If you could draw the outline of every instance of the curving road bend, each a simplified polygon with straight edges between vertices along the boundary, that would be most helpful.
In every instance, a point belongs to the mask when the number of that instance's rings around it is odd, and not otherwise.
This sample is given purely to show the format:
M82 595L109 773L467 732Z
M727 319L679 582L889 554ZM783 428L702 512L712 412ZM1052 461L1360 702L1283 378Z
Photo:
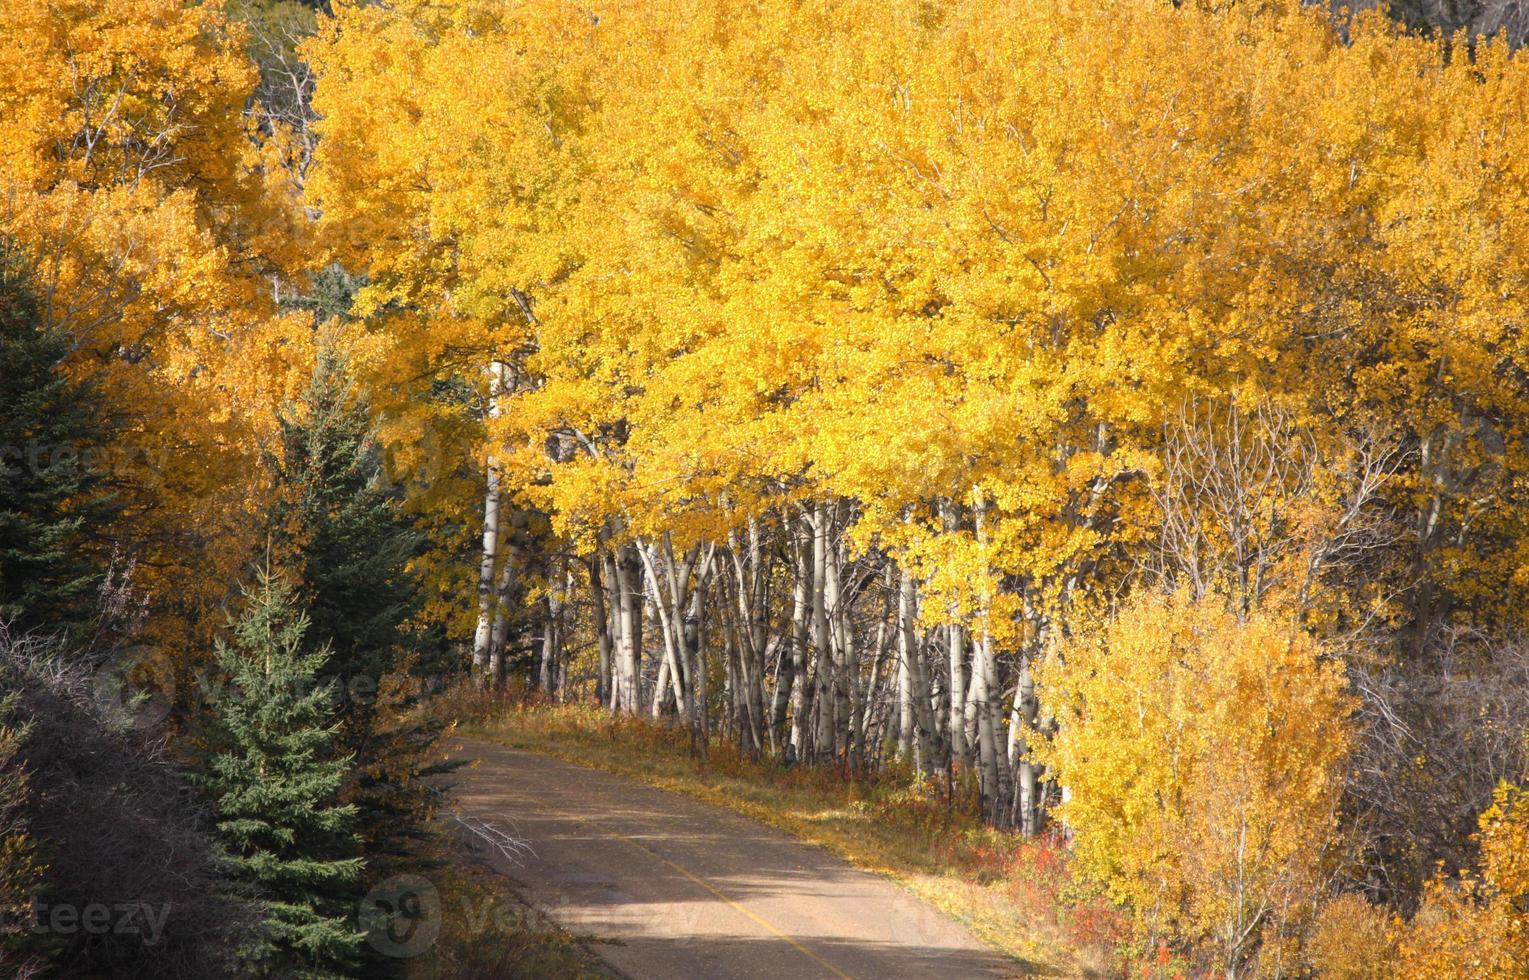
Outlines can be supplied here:
M698 978L725 980L988 978L1016 976L1017 966L976 941L962 928L886 879L856 869L831 854L734 813L614 775L490 743L462 740L456 754L479 760L476 767L460 771L453 791L461 812L503 826L513 825L535 851L518 865L494 855L495 867L513 881L523 897L566 929L605 939L593 950L616 971L631 980Z

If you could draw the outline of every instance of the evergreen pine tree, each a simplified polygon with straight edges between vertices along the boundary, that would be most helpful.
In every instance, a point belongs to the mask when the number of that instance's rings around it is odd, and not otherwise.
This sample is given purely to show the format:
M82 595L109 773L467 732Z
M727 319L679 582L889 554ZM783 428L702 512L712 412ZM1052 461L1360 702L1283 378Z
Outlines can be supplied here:
M100 492L101 476L89 462L102 437L90 387L71 383L60 370L67 350L67 337L47 327L22 262L0 242L0 621L12 622L22 629L41 628L79 633L94 619L96 594L105 568L99 536L114 512Z
M363 936L347 921L363 865L353 829L356 806L338 802L351 760L335 753L337 726L332 723L333 685L316 680L329 651L304 644L309 621L298 607L290 585L267 570L247 593L248 609L234 626L234 644L218 643L215 659L231 682L215 704L217 749L202 780L214 799L217 827L235 877L257 886L268 912L267 929L242 951L252 972L317 978L343 976L354 969Z
M308 636L329 646L335 653L319 674L349 688L340 712L340 741L355 759L345 797L358 806L357 828L375 865L411 861L412 842L421 836L434 803L423 777L444 770L431 756L441 725L418 718L410 709L416 696L406 674L416 655L433 651L432 638L408 634L406 625L418 607L421 591L409 564L424 542L387 490L369 408L351 380L342 357L331 346L320 353L309 387L281 419L283 452L276 468L281 501L276 514L275 540L300 574L301 593L312 621Z
M300 571L300 587L311 621L311 638L332 647L333 655L323 672L345 684L358 678L374 682L390 671L405 640L404 625L419 607L420 587L407 566L423 542L383 484L381 462L367 405L354 388L342 359L332 348L320 354L309 387L281 421L283 456L277 467L282 493L276 528L278 543L290 550ZM352 714L357 704L346 705Z

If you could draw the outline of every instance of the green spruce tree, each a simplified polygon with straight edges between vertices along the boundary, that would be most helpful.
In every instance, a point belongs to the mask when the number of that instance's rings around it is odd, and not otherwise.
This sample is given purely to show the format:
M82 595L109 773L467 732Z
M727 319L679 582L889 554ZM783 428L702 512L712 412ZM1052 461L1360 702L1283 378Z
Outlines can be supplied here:
M24 630L38 628L78 635L86 631L95 617L97 593L105 568L105 529L114 513L102 490L103 478L90 462L101 446L102 432L92 389L69 381L60 368L67 351L67 337L47 326L23 262L0 242L0 619Z
M202 779L215 804L218 830L234 877L256 886L267 909L267 927L240 952L252 974L318 978L346 976L356 969L362 937L349 920L363 866L354 829L356 806L339 802L351 760L335 753L337 726L332 722L334 687L317 679L330 653L304 643L308 624L288 583L266 570L247 594L248 608L234 626L234 644L217 644L216 661L230 682L215 704L215 752Z
M376 871L408 867L434 807L434 797L422 778L443 770L433 749L441 727L410 710L417 695L408 668L431 656L441 644L437 636L412 633L408 624L419 606L421 591L410 564L424 542L387 486L370 410L349 376L343 357L329 344L320 354L308 388L281 419L282 453L275 470L280 494L273 538L299 576L301 594L312 622L308 636L334 650L321 675L343 686L339 739L355 758L345 796L358 807L357 828Z
M422 540L384 483L381 459L367 405L354 386L341 356L331 348L320 354L310 384L297 404L288 408L281 421L282 457L277 466L280 497L275 532L278 545L290 553L300 572L300 588L312 623L310 637L331 646L333 655L323 672L345 684L360 683L362 689L393 669L398 653L406 643L405 626L418 608L421 592L408 564L421 550ZM367 699L347 699L348 714Z

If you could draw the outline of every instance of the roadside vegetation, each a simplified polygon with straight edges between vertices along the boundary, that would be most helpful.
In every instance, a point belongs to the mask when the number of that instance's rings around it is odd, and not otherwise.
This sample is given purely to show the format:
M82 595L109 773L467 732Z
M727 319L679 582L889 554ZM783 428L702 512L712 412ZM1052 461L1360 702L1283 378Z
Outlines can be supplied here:
M407 980L613 980L614 976L587 947L599 942L598 937L577 936L554 924L538 911L519 901L510 883L487 862L484 850L448 818L438 823L430 837L420 845L416 854L429 868L420 878L429 882L439 914L438 929L429 945L421 943L422 951L407 959L402 976Z

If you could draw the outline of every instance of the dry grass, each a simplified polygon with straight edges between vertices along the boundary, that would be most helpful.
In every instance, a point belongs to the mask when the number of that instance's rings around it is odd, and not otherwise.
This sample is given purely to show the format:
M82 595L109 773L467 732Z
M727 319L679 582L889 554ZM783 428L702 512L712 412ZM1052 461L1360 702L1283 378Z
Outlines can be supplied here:
M852 776L836 769L782 766L742 758L728 745L712 745L705 761L692 754L688 730L631 718L614 718L594 706L526 705L508 697L485 702L480 695L462 694L449 707L457 718L477 718L464 724L464 733L632 777L651 785L732 809L826 848L861 868L888 876L967 927L983 941L1021 962L1029 974L1045 976L1114 976L1122 973L1128 924L1108 902L1073 882L1065 851L1055 839L1027 840L981 826L974 817L975 795L969 779L916 780L906 772L885 772L875 777Z
M439 894L440 931L437 939L420 954L400 961L405 980L612 980L613 976L582 944L591 940L565 931L516 898L507 881L451 831L438 827L415 855L428 868L420 875L430 881Z

